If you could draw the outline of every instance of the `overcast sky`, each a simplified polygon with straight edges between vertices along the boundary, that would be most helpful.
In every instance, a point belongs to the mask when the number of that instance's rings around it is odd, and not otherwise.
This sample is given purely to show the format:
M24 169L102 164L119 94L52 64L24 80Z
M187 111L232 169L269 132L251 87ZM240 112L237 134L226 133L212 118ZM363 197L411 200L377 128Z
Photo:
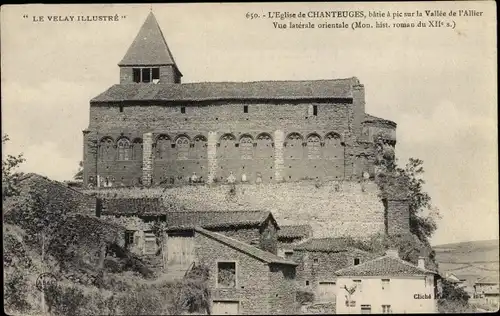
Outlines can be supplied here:
M426 187L442 216L433 244L498 238L497 102L496 83L496 18L494 3L458 3L411 3L360 4L237 4L215 5L201 4L153 5L153 10L183 76L183 82L218 81L303 80L357 77L366 86L366 112L398 122L396 156L402 165L412 156L424 160ZM70 180L82 158L82 131L88 126L89 100L120 80L118 64L135 37L150 10L150 5L63 5L2 6L1 27L2 87L2 132L9 134L11 141L4 151L11 153L23 152L27 160L21 170L36 172L57 180ZM474 9L483 11L482 17L454 18L457 28L371 29L363 30L319 29L275 30L270 19L249 20L245 16L247 12L263 13L270 11L349 10L414 11L411 6L415 9ZM115 15L121 16L119 22L57 23L34 23L32 15ZM322 23L326 19L309 20Z

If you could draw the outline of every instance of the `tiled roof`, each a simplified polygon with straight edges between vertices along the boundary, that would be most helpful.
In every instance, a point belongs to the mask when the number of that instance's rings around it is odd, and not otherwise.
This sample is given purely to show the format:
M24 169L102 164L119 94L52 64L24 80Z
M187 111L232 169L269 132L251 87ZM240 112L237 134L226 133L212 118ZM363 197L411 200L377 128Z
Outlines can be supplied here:
M180 211L176 212L167 212L167 229L172 229L193 228L197 226L205 228L216 228L236 226L257 226L261 224L270 216L272 217L271 213L267 211ZM274 217L272 220L275 223Z
M271 264L269 263L292 265L297 266L298 264L292 261L286 260L272 253L262 250L250 245L235 239L217 233L211 232L200 227L195 227L195 231L215 240L228 246L251 256L266 263Z
M119 64L119 66L134 66L157 65L173 65L177 68L176 64L156 19L152 11L148 16L125 55Z
M118 198L116 199L102 199L102 208L100 213L103 215L123 215L150 216L161 215L165 213L163 208L161 198Z
M480 279L475 282L477 284L499 284L499 279L498 275L496 276L487 276Z
M403 276L418 275L437 274L437 272L420 268L399 258L387 255L357 265L341 269L335 272L336 275L343 276Z
M363 122L378 122L390 125L394 127L398 126L397 125L395 122L381 118L373 116L374 115L366 114L365 112L365 118Z
M313 99L352 99L352 87L357 81L356 77L347 79L300 81L269 81L247 82L209 82L174 84L135 83L131 84L115 84L106 91L94 98L91 102L149 101L195 101L240 100L290 100Z
M289 225L287 226L280 226L280 230L278 232L278 238L308 238L312 233L312 227L309 225Z
M336 252L345 251L351 249L356 248L351 241L344 238L313 238L301 243L294 247L294 250L303 250L315 252Z

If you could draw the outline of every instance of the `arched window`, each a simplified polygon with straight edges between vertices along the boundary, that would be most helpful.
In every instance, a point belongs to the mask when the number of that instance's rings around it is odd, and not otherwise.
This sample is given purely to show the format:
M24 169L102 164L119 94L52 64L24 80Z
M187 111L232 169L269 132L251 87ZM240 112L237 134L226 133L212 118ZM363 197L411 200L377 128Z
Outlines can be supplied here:
M266 133L262 133L257 136L256 156L259 158L272 158L274 154L273 144L273 140L271 136Z
M243 159L252 159L253 157L253 140L250 135L245 135L240 138L240 140L239 145L241 157Z
M132 160L142 160L143 154L143 143L142 139L138 138L135 138L132 145Z
M124 161L125 160L129 160L130 158L130 142L129 140L125 138L120 138L117 143L118 153L118 160Z
M296 133L292 133L287 136L287 137L285 141L285 153L284 158L287 159L302 159L303 153L303 138L300 134Z
M307 137L307 147L308 159L320 159L321 157L321 140L319 136L315 134L313 134Z
M166 135L161 135L157 138L156 145L156 158L160 160L166 160L169 158L169 154L171 150L171 142L170 138Z
M325 148L324 152L326 160L327 159L343 159L344 157L344 148L342 144L342 140L340 135L336 133L332 132L329 132L325 137Z
M224 134L220 139L220 144L218 149L219 155L220 158L225 159L231 159L238 158L238 154L239 154L236 147L235 148L236 138L234 135L230 134Z
M207 154L207 148L206 150L207 143L207 139L205 136L199 135L194 138L194 155L195 159L205 159Z
M189 158L189 156L190 140L185 136L179 136L176 141L177 155L177 159L180 160L185 160Z
M99 147L99 156L101 160L110 161L114 160L115 158L115 148L113 139L110 137L105 137L101 139Z

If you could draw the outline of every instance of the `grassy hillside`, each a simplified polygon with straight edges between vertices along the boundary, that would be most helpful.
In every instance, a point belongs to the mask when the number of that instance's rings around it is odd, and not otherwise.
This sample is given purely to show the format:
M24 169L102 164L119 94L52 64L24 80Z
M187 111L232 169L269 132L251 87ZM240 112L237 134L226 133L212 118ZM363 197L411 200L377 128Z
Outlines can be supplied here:
M459 277L467 279L469 282L473 282L479 278L486 276L498 276L499 272L499 240L486 240L482 241L474 241L440 245L432 247L436 253L436 261L438 262L440 272L444 273L448 272L453 273Z

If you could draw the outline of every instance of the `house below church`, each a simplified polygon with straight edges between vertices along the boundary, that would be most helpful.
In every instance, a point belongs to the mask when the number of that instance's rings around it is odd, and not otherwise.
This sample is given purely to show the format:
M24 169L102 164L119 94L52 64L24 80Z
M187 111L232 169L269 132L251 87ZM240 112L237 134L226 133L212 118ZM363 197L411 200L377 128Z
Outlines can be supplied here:
M336 272L337 280L336 313L341 314L396 313L437 313L437 302L436 298L438 273L425 268L424 258L419 258L418 267L399 258L397 251L388 249L386 255L360 264L342 269Z

